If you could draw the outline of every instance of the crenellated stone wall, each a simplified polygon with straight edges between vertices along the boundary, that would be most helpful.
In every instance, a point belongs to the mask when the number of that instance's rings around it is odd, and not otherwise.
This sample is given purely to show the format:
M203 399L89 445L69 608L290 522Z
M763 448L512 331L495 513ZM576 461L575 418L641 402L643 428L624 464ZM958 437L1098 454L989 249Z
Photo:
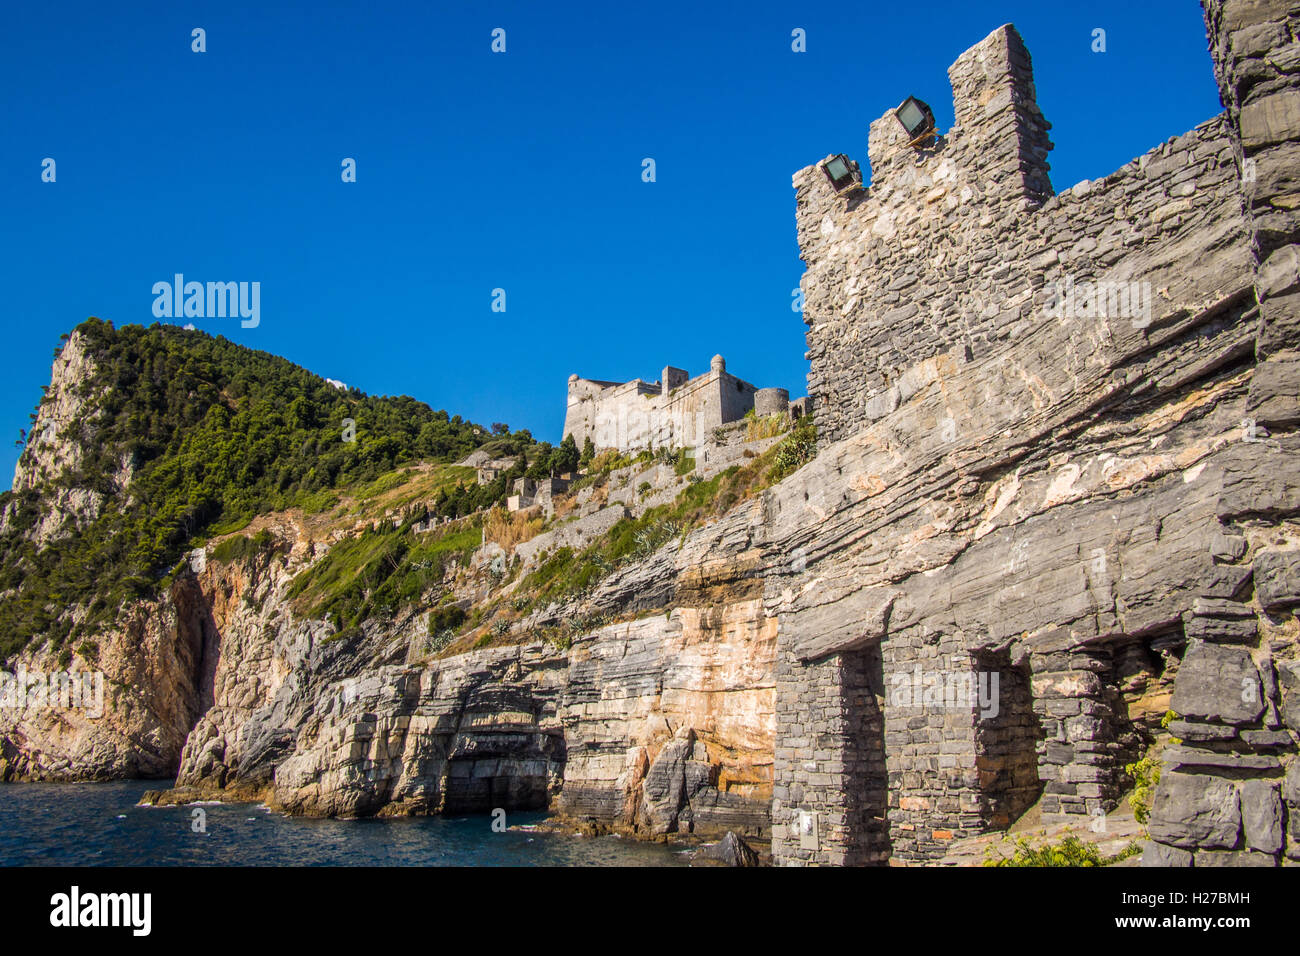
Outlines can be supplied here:
M569 376L564 436L572 435L580 447L590 438L598 449L614 448L623 451L638 451L650 448L686 448L712 443L714 429L738 420L754 407L757 387L727 372L724 357L716 355L708 372L692 378L683 370L665 366L660 382L648 383L638 379L623 384Z
M1224 211L1224 202L1236 204L1236 168L1224 118L1215 118L1167 142L1103 179L1081 183L1055 197L1046 180L1047 125L1036 105L1028 53L1015 29L1007 24L960 57L949 70L958 122L933 148L911 149L892 111L871 125L871 185L849 199L836 195L817 164L794 174L798 239L807 270L801 282L810 366L807 386L818 407L819 438L825 446L888 414L925 383L922 360L948 353L960 362L983 358L1032 329L1069 279L1078 285L1140 282L1178 250L1187 233L1224 230L1203 244L1218 257L1237 225ZM1179 289L1151 285L1150 296L1205 305L1198 289Z
M817 165L794 175L810 377L821 447L818 458L772 491L766 503L767 601L779 624L773 859L779 864L937 861L959 837L1005 827L1036 802L1044 818L1086 821L1111 810L1132 783L1124 768L1173 732L1153 819L1148 862L1184 862L1204 849L1207 865L1279 861L1293 845L1275 838L1289 805L1300 800L1288 687L1296 682L1300 475L1297 465L1294 296L1300 289L1288 233L1298 204L1290 152L1297 15L1294 3L1211 2L1206 10L1218 67L1237 69L1240 104L1103 177L1053 195L1047 177L1048 125L1035 105L1030 58L1013 26L1000 27L950 68L957 124L932 143L910 146L892 111L872 124L867 189L837 196ZM996 707L941 689L975 685L997 675ZM1230 707L1244 692L1255 704ZM1210 823L1214 840L1196 844Z

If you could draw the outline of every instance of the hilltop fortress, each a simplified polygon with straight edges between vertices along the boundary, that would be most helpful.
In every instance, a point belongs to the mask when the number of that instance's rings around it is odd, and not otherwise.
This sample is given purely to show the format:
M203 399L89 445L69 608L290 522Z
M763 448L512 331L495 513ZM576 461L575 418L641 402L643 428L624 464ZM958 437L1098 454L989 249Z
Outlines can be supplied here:
M710 444L715 429L744 417L751 410L759 417L781 414L801 417L809 407L807 398L791 402L786 388L759 388L729 373L722 355L714 355L708 372L692 378L685 370L667 365L658 381L651 383L640 379L619 383L582 378L575 374L568 380L568 398L563 435L572 435L580 447L589 437L597 449L614 448L624 452L651 448L683 448Z

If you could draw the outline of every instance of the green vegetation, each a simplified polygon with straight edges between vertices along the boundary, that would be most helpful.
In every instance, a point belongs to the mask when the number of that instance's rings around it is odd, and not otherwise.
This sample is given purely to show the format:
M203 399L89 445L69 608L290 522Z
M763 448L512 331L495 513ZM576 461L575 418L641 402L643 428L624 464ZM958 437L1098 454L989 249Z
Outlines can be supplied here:
M332 387L324 379L275 356L173 325L115 327L93 318L78 327L96 367L93 377L81 387L103 414L70 424L63 437L80 445L84 457L76 471L59 476L58 485L96 490L110 498L99 520L39 550L23 536L39 521L45 488L0 494L0 507L12 509L10 529L0 543L0 660L39 634L51 637L56 645L93 634L128 601L153 594L186 550L209 536L236 531L257 515L295 506L314 513L329 507L339 489L366 486L404 464L417 461L455 461L490 439L485 430L408 397L377 397ZM126 461L134 470L129 501L119 501L115 476ZM95 595L84 620L74 627L66 610L87 595ZM355 441L343 442L344 418L355 422ZM532 446L531 436L521 431L516 443Z
M683 540L689 531L723 515L739 501L756 493L771 483L776 448L743 466L732 466L710 479L689 482L672 503L651 508L638 518L624 518L581 552L561 547L521 581L520 591L531 596L531 603L536 607L590 588L621 564L646 557L672 539Z
M1141 852L1141 845L1135 840L1114 856L1103 856L1097 844L1081 840L1073 835L1068 835L1059 844L1034 847L1028 836L1020 836L1014 840L1012 853L1008 856L995 856L992 848L987 852L982 866L991 867L1100 867L1114 864Z
M211 552L211 558L216 561L233 561L246 559L269 552L276 541L271 533L264 529L253 536L235 535L220 542Z
M648 555L794 470L815 454L815 429L804 419L771 451L703 482L685 451L647 450L633 456L596 450L589 439L580 449L570 434L556 448L498 422L488 430L407 397L377 397L338 388L284 359L174 325L122 327L93 318L77 327L94 370L79 387L89 409L58 436L82 453L77 465L36 488L0 495L9 528L0 538L0 662L39 635L63 653L95 646L94 638L129 602L154 596L185 568L185 552L218 538L210 554L217 561L250 560L276 551L271 531L245 532L259 516L294 508L306 515L373 516L397 508L405 518L344 539L293 583L290 594L301 613L330 617L343 633L369 618L416 606L442 585L452 561L464 565L483 539L487 510L503 506L516 478L574 472L585 461L590 473L575 486L603 484L614 469L660 461L686 480L677 500L621 522L582 552L561 549L532 571L511 606L515 611L589 588L621 564ZM104 496L100 516L82 528L65 527L57 538L40 549L27 537L59 489L85 489ZM452 606L430 614L429 647L446 647L457 633L491 623L492 637L506 638L506 630L478 607L470 616ZM514 464L486 486L476 484L472 470L451 465L477 448ZM413 536L412 524L442 516L459 521ZM511 524L500 535L520 540L539 529ZM518 568L499 567L492 574L513 577ZM119 484L130 473L129 495Z
M810 415L799 419L794 427L776 447L777 451L774 469L771 478L776 483L800 468L816 455L816 428Z
M371 615L390 615L417 604L426 591L442 584L449 564L454 560L465 566L481 542L481 529L476 520L455 523L442 530L414 537L409 521L395 528L389 523L338 542L326 556L298 575L287 592L300 612L316 618L328 616L342 634L353 630ZM465 612L454 606L443 606L430 614L430 634L458 627L465 621Z
M1136 822L1145 827L1150 817L1154 799L1154 793L1161 776L1161 761L1158 754L1163 744L1158 740L1142 758L1125 766L1123 771L1133 780L1133 788L1127 799L1133 811ZM1163 716L1160 723L1161 729L1167 729L1172 721L1179 719L1179 715L1170 709ZM1181 743L1180 739L1170 736L1170 741L1175 744Z
M1157 756L1149 755L1134 763L1127 764L1124 769L1134 782L1134 788L1128 798L1129 803L1133 810L1135 820L1144 827L1149 819L1152 808L1155 788L1160 778L1160 760Z

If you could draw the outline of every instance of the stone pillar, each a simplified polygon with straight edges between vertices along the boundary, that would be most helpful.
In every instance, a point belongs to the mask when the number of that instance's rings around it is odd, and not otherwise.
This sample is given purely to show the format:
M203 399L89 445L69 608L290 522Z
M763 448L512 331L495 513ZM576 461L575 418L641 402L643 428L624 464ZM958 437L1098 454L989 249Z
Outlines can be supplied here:
M1294 754L1300 729L1300 688L1285 687L1291 672L1285 663L1275 668L1270 641L1261 641L1259 620L1300 604L1297 552L1258 547L1231 525L1239 514L1246 517L1243 532L1257 526L1255 502L1238 506L1230 500L1220 502L1220 519L1229 524L1213 543L1210 557L1221 564L1254 564L1255 595L1205 594L1183 621L1188 641L1176 680L1171 709L1180 716L1168 728L1179 743L1166 749L1152 810L1143 865L1275 865L1282 855L1300 860L1300 763ZM1300 27L1295 0L1202 0L1209 42L1241 177L1241 189L1251 226L1256 290L1262 316L1255 345L1256 362L1245 409L1263 433L1300 424L1300 146ZM1271 509L1284 514L1300 502L1278 499Z
M1030 654L1034 707L1043 735L1037 746L1039 777L1043 784L1042 812L1045 818L1104 814L1115 808L1123 787L1116 758L1119 748L1109 686L1112 669L1111 653L1107 647L1061 648Z
M929 641L890 639L883 644L885 701L884 710L889 789L888 804L892 856L910 862L934 861L946 855L953 839L981 831L976 744L976 713L969 700L944 700L946 686L971 674L970 660L956 635L949 635Z
M1205 19L1221 97L1231 122L1232 137L1253 234L1253 250L1257 264L1256 285L1262 316L1256 346L1257 366L1247 408L1259 425L1300 425L1300 251L1300 43L1297 39L1296 4L1287 0L1203 0Z
M981 173L1003 193L1019 195L1031 205L1038 205L1052 195L1047 157L1052 145L1047 136L1051 127L1037 106L1031 58L1021 36L1012 24L1005 24L959 58L948 70L953 91L955 123L966 143L982 157Z
M880 672L880 656L877 648L841 653L817 661L801 662L787 646L779 646L777 656L772 853L775 866L886 864L890 854L885 816L885 779L883 725L875 694Z

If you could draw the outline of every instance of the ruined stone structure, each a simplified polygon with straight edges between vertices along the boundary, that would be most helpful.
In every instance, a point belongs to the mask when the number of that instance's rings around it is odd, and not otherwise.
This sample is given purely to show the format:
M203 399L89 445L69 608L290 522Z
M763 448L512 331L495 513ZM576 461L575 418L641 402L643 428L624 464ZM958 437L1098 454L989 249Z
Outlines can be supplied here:
M516 459L489 459L476 467L476 481L480 484L488 484L512 468L516 463Z
M650 383L638 379L622 384L570 376L564 435L572 435L580 448L589 437L598 449L614 448L620 451L638 451L652 447L694 447L708 443L715 428L738 420L755 407L756 395L760 395L766 414L774 411L789 412L788 392L778 389L761 389L727 372L724 357L715 355L708 373L691 378L685 370L665 366L659 381ZM775 393L784 393L785 400L778 410Z
M1234 866L1300 858L1300 770L1294 757L1300 725L1300 651L1293 607L1300 602L1300 472L1296 442L1300 288L1296 240L1300 186L1300 7L1280 0L1206 0L1206 18L1227 111L1098 180L1054 196L1048 177L1049 126L1037 107L1029 54L1013 26L999 27L949 68L957 124L926 148L912 148L892 110L870 126L868 188L838 196L817 165L794 174L812 397L817 405L820 457L772 492L751 538L768 556L764 607L778 619L772 857L779 864L926 862L940 858L955 838L1005 826L1039 798L1045 817L1102 813L1114 807L1126 782L1122 769L1149 745L1168 709L1179 715L1153 812L1151 861ZM995 676L997 689L988 707L976 688Z
M515 480L513 487L513 494L507 498L507 507L509 511L518 511L537 506L549 517L554 511L554 497L565 492L569 488L570 477L532 479L523 477Z
M1144 856L1143 865L1275 865L1281 856L1300 861L1300 761L1294 755L1300 724L1300 660L1296 656L1293 606L1300 602L1300 562L1294 522L1278 519L1295 513L1296 477L1282 470L1273 494L1252 500L1227 494L1218 512L1223 525L1212 545L1214 560L1250 576L1249 584L1205 598L1185 623L1188 644L1171 706L1183 718L1170 728L1183 743L1165 754L1166 768L1156 792L1150 831L1154 843ZM1259 311L1254 347L1255 371L1245 403L1248 439L1282 453L1300 419L1300 172L1300 4L1275 0L1205 0L1205 12L1214 62L1251 234L1249 267ZM1271 431L1280 439L1268 444L1260 436Z

